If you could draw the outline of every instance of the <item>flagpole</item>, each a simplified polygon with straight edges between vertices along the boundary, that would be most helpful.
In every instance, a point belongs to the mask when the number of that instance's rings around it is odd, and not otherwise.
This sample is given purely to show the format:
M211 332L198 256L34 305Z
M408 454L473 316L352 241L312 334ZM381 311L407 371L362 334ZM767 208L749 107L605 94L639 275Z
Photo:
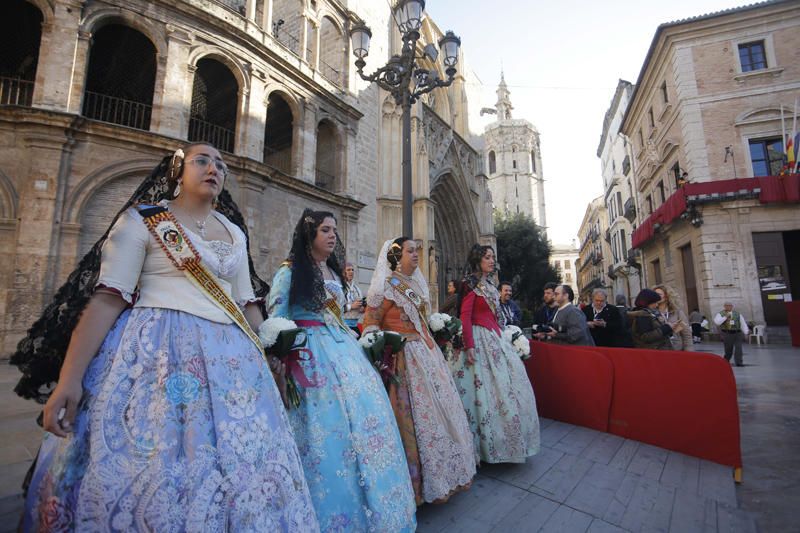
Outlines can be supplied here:
M796 122L797 124L798 104L798 97L796 97L794 103L794 107L792 129L790 134L794 140L797 135L797 129ZM793 169L790 169L790 173L797 173L798 167L797 155L800 154L800 151L797 146L794 146L794 141L793 144L792 149L795 156L795 164Z
M785 156L787 156L787 163L788 161L787 144L786 129L783 106L781 103L781 116L782 134L782 138L784 153Z

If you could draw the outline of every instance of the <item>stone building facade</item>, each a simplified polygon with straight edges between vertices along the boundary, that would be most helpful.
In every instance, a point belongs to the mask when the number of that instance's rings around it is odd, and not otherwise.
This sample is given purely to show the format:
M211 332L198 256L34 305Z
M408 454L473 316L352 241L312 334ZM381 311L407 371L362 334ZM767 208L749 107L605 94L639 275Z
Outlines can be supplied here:
M579 255L577 268L578 284L578 290L576 296L580 295L580 300L590 297L592 290L598 288L611 289L607 275L607 269L604 263L611 253L609 242L603 237L608 229L608 217L605 204L604 196L600 196L589 202L579 229Z
M511 118L513 108L508 87L502 74L497 93L498 98L494 112L498 120L486 126L483 137L486 166L485 170L488 176L494 209L500 213L513 215L519 213L529 216L542 228L546 228L544 181L539 136L539 131L528 120Z
M637 295L641 288L641 277L635 253L631 253L631 239L636 212L636 197L633 186L635 160L631 144L626 136L619 130L633 90L633 84L620 79L614 96L605 116L601 138L596 154L600 158L604 189L604 198L608 220L608 229L603 236L610 248L610 254L604 258L603 265L609 279L609 289L612 300L616 295L624 295L629 302Z
M334 211L349 257L360 266L359 282L369 281L380 239L395 232L376 198L388 198L381 175L398 155L382 142L390 109L384 93L356 76L347 35L351 24L362 21L374 29L369 59L382 65L397 46L389 5L369 0L188 0L177 1L12 0L4 4L15 52L0 59L0 245L0 355L6 356L71 269L101 234L114 214L160 159L188 140L211 141L222 150L230 171L226 184L245 215L251 237L250 248L258 273L268 281L288 252L293 227L304 207ZM423 270L438 280L437 262L457 261L448 247L434 238L443 226L458 227L466 218L472 222L470 239L492 240L491 215L485 216L488 193L482 183L478 153L458 143L458 127L467 128L451 103L417 108L417 152L434 153L441 145L422 141L423 123L450 141L450 156L435 160L444 177L449 160L459 169L458 178L441 180L449 187L443 196L469 199L452 210L439 207L429 178L432 158L417 156L417 209L427 224L416 223L424 250ZM462 79L450 89L456 96Z
M796 61L800 43L800 12L797 1L774 0L662 25L657 29L620 129L632 142L635 193L639 196L638 225L631 245L639 251L646 286L663 283L673 286L687 311L697 306L707 317L717 312L725 301L733 301L750 321L767 325L773 334L779 334L788 320L784 301L800 297L800 206L791 188L797 186L797 177L755 178L779 174L783 149L781 112L791 121L793 105L800 94L800 62Z
M578 281L578 275L579 251L574 243L569 245L561 244L555 244L551 245L550 263L560 274L562 283L570 286L575 294L579 294Z

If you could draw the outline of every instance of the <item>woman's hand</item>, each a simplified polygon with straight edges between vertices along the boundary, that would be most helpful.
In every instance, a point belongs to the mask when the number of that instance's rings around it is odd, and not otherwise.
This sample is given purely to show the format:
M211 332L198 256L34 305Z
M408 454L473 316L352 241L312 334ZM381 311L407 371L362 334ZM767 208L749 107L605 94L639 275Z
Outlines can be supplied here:
M476 361L475 356L475 352L474 348L470 348L466 350L466 365L468 366L472 366L474 365Z
M50 396L44 408L43 419L43 429L57 436L64 438L73 430L78 408L83 392L81 381L79 379L60 379L58 384Z

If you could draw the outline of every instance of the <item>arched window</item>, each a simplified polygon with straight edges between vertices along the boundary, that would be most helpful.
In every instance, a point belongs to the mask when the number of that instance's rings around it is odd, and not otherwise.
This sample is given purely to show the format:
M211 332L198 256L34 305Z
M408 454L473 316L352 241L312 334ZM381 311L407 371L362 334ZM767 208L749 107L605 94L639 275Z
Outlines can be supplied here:
M103 27L94 33L91 44L86 85L83 104L83 115L92 119L149 131L156 72L156 49L150 40L138 31L123 25L111 24Z
M227 66L212 58L203 58L198 61L193 84L193 88L188 140L209 142L222 151L234 152L239 87L237 81Z
M0 105L18 105L31 106L39 52L41 36L42 13L35 6L24 0L11 0L4 3L5 14L0 25L0 56Z
M490 175L496 173L496 156L494 151L490 151L489 154L489 173Z
M316 169L315 184L319 187L332 191L336 191L338 184L338 177L336 141L336 133L333 125L328 120L323 120L318 124L317 131L316 160Z
M319 69L321 74L327 79L338 86L343 87L345 82L344 75L344 66L346 46L343 35L333 21L328 17L324 17L321 24L320 33L320 48Z
M303 18L302 13L303 5L301 0L273 0L272 28L269 29L276 40L284 45L292 52L299 57L303 57L301 53L301 43Z
M291 173L292 142L293 138L293 116L290 106L279 93L273 92L268 96L267 112L265 124L264 149L263 159L264 163L274 167L285 173Z

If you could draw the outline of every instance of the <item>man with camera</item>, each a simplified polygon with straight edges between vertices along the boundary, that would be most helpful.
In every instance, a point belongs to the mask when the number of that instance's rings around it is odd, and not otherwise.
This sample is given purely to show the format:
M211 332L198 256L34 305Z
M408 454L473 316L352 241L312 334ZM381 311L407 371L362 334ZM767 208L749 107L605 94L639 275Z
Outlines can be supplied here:
M539 340L551 341L560 344L595 346L594 341L589 331L585 316L582 311L573 305L574 293L569 285L558 285L554 292L555 302L558 306L551 323L546 325L540 324L536 326L536 332L534 336Z
M534 324L544 325L552 323L552 320L559 306L555 302L555 297L554 292L558 285L556 282L549 282L544 285L542 298L543 302L543 306L534 313Z

